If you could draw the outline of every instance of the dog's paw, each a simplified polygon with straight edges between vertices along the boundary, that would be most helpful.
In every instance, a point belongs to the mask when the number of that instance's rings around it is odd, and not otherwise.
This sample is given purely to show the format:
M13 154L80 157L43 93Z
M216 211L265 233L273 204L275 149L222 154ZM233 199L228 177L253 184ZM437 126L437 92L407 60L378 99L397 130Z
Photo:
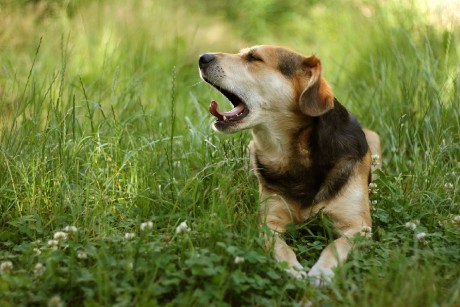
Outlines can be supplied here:
M299 280L304 279L307 277L307 273L301 267L300 269L295 267L291 267L291 268L285 270L288 274Z
M305 279L307 276L307 274L304 269L302 265L296 261L295 262L295 263L289 266L289 268L285 270L287 273L297 279Z
M308 273L309 280L311 285L318 287L326 286L330 284L331 283L334 276L334 272L329 268L324 268L316 265L312 267L312 268Z

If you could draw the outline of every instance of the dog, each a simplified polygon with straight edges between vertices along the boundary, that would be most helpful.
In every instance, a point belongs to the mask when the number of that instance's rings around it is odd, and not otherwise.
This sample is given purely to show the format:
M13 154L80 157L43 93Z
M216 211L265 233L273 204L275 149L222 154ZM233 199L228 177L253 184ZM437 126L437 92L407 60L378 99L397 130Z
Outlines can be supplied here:
M288 264L288 272L298 278L309 277L313 284L318 285L330 282L334 275L333 269L345 261L352 247L350 238L356 234L369 234L372 224L368 194L371 177L372 154L376 159L376 166L381 167L380 137L374 131L363 129L353 115L336 99L330 86L322 74L321 61L316 55L307 57L283 47L264 45L243 49L238 54L220 53L206 53L199 56L199 69L201 78L222 93L232 104L234 108L226 112L220 112L218 103L212 100L209 111L216 119L212 126L216 132L232 133L247 129L252 131L252 140L249 145L250 159L259 182L260 210L260 222L267 225L272 234L267 240L267 248L272 249L275 258ZM307 274L294 252L282 238L288 224L298 224L322 210L331 219L340 236L323 250L319 258Z

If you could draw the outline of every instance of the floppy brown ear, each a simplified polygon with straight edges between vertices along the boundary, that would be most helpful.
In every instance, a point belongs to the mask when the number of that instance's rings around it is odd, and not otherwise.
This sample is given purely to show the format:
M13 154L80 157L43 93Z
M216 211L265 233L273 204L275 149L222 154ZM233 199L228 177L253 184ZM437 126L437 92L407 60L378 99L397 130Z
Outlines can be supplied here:
M307 84L299 99L299 104L301 111L305 114L313 117L322 115L330 110L334 107L334 95L328 83L321 75L321 64L319 58L312 56L305 59L304 64L306 71L306 73L309 77Z

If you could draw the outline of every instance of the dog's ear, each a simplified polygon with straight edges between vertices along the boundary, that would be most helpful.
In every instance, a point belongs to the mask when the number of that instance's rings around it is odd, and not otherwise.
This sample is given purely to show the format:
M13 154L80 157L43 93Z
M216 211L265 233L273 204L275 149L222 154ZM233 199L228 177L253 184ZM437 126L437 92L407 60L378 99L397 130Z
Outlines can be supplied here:
M308 77L307 84L300 96L299 103L300 108L303 113L309 116L319 116L331 110L334 106L334 95L328 83L321 75L321 64L319 58L312 56L305 59L303 63L305 73Z

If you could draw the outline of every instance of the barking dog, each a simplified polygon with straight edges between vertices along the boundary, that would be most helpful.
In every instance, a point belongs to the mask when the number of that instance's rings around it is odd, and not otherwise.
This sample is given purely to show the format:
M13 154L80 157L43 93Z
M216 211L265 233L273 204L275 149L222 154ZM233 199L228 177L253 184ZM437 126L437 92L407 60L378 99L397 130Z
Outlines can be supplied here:
M371 179L371 153L380 155L380 140L375 132L362 129L358 122L335 97L329 85L322 75L320 60L315 56L306 57L287 49L273 46L257 46L242 50L237 54L209 53L199 56L200 77L227 97L234 107L231 111L222 112L215 101L211 102L210 113L216 117L212 129L225 133L231 133L251 128L253 139L249 145L251 160L258 179L261 204L260 219L273 231L273 237L268 242L267 247L272 247L275 259L288 263L290 273L299 278L307 275L293 251L280 236L290 223L299 223L322 210L333 222L341 236L323 250L319 259L308 273L314 283L328 282L334 275L332 268L345 261L351 248L349 238L358 233L369 231L372 223L370 213L368 195L368 185Z

